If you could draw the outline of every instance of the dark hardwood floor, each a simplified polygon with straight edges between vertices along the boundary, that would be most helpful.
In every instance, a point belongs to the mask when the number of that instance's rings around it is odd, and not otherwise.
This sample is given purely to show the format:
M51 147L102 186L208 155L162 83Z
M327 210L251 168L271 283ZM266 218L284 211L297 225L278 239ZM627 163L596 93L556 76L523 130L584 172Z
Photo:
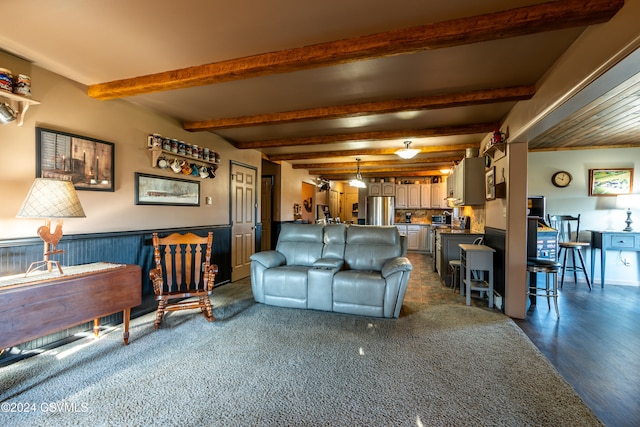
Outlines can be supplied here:
M580 282L576 285L572 278L566 279L558 300L561 319L557 318L552 302L550 311L545 298L538 297L536 305L530 306L525 320L513 320L525 333L605 425L612 427L640 426L640 286L626 286L606 285L604 290L597 285L590 291L585 283ZM405 300L429 303L454 303L465 304L465 300L459 294L440 284L437 275L432 272L431 255L410 252L408 256L414 265ZM486 301L474 298L471 304L486 307Z
M558 298L560 319L556 318L553 308L548 310L545 298L538 297L537 304L530 307L526 319L515 321L600 419L606 426L640 426L640 286L605 285L604 290L597 284L590 292L585 282L566 280Z

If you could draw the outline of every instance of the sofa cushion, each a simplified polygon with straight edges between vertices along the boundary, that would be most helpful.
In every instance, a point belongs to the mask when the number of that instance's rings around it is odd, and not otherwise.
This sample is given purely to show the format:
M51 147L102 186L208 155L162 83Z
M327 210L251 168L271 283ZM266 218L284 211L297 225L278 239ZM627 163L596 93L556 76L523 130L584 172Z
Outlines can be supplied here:
M324 241L323 258L338 258L342 259L344 257L344 253L346 238L346 230L347 228L345 224L334 224L330 225L326 225L324 229Z
M362 226L352 225L347 228L347 238L345 250L345 268L355 270L368 270L381 271L386 261L391 258L401 256L401 252L400 237L397 228L393 226Z
M286 260L286 265L312 266L314 262L321 258L324 244L323 241L323 226L320 224L297 224L285 223L282 226L278 239L276 250L284 255Z
M369 310L374 308L382 313L384 301L386 282L381 276L379 272L348 270L339 271L334 277L333 284L333 294L334 310L344 312L344 310L335 310L339 307L351 307L351 309L356 306L369 307Z
M307 287L308 267L294 266L283 266L269 269L264 272L264 288L265 296L288 297L301 300L306 300L307 296Z

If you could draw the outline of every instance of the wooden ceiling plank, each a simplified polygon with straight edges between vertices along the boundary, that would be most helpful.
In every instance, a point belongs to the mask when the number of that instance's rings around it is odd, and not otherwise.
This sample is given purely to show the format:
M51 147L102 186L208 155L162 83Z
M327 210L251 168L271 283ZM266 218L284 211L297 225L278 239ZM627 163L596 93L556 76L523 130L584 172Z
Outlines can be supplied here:
M183 123L183 129L190 131L210 131L233 128L282 124L313 120L323 120L356 117L361 116L394 113L405 111L416 111L432 109L441 109L504 102L512 102L531 99L535 92L535 84L514 87L490 89L410 98L323 107L299 110L200 121Z
M499 127L499 122L493 122L489 123L485 123L446 127L417 129L390 131L381 131L333 135L326 135L270 140L242 142L235 142L234 146L239 149L255 149L294 146L319 145L336 143L341 142L348 142L399 139L451 136L488 133Z
M544 3L503 11L352 38L213 63L92 85L88 86L88 96L98 99L107 100L163 91L195 87L280 73L284 73L394 55L488 41L605 22L622 8L625 0L565 0Z

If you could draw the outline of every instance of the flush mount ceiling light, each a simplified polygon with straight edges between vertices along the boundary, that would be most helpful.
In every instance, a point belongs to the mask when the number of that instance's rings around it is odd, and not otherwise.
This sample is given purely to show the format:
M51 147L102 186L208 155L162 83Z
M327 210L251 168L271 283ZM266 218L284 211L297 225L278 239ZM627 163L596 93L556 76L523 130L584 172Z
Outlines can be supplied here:
M414 149L408 148L412 141L404 141L405 147L405 148L399 150L394 153L404 159L410 159L417 155L420 151L419 149Z
M356 158L357 164L357 170L356 177L352 180L349 182L350 186L358 188L366 188L366 185L361 176L360 171L360 158Z

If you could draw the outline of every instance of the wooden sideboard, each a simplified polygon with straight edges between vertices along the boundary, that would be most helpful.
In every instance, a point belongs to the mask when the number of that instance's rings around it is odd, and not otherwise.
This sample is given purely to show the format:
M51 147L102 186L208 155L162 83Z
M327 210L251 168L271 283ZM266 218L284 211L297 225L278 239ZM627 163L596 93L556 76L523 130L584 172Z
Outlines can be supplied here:
M141 268L137 265L95 263L78 266L64 266L64 276L55 271L25 276L0 277L0 329L0 349L4 349L93 320L94 324L94 334L99 335L99 318L118 312L123 311L124 330L123 335L124 343L128 345L130 312L131 308L141 304Z

